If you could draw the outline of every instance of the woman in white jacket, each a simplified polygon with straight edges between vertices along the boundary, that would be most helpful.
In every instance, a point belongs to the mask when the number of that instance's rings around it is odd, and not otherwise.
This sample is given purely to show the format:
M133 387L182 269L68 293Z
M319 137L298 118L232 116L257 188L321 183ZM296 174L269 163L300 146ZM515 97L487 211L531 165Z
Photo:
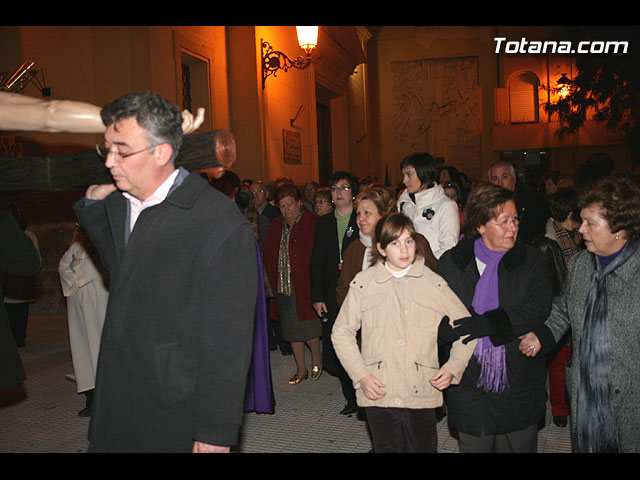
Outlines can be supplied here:
M446 196L442 187L437 183L438 173L434 160L429 153L417 153L408 156L402 161L401 166L405 188L398 199L398 210L412 220L417 232L425 236L429 243L435 257L439 259L442 254L456 245L460 235L460 223L458 205Z
M106 273L99 268L99 262L92 257L93 249L81 228L77 226L70 246L59 261L59 273L63 294L67 299L67 311L72 359L78 394L83 393L86 398L86 406L77 414L83 417L90 416L101 335L105 317L108 299L108 291L105 282Z

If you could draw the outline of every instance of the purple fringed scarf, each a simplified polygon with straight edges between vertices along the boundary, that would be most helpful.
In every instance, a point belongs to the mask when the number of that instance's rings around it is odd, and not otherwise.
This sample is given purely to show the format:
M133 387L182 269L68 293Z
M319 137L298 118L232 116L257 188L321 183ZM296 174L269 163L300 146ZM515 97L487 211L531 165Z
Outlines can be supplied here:
M476 313L480 314L499 307L498 280L498 264L506 252L496 252L489 249L484 243L481 237L474 242L474 254L486 267L476 286L473 299L472 306ZM508 388L508 382L506 369L505 350L504 346L495 347L488 337L481 337L478 341L474 352L474 356L481 367L481 373L477 383L477 388L491 392L500 392Z

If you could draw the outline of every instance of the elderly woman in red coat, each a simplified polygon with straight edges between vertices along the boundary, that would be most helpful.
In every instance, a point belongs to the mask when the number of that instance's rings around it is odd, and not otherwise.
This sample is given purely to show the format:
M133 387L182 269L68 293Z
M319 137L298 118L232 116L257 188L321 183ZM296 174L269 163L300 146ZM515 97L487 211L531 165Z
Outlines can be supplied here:
M320 343L322 332L322 325L311 305L310 286L310 264L317 217L303 206L300 194L295 186L290 184L280 187L276 192L276 202L283 214L271 222L265 240L263 250L264 263L272 286L277 290L277 312L281 325L284 339L291 343L297 370L288 383L296 385L309 377L305 356L305 342L310 349L312 366L310 377L314 381L322 374L322 359Z

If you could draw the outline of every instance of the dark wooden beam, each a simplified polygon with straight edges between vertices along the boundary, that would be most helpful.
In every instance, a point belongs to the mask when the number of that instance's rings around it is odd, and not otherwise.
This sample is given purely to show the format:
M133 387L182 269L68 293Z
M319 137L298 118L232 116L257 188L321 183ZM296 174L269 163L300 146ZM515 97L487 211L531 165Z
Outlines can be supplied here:
M16 157L0 156L0 190L5 192L38 190L48 188L75 188L102 183L111 183L112 179L104 164L104 160L93 151L57 156L33 157ZM230 167L236 158L236 146L232 134L224 130L219 130L203 133L186 135L175 164L192 171L218 166Z

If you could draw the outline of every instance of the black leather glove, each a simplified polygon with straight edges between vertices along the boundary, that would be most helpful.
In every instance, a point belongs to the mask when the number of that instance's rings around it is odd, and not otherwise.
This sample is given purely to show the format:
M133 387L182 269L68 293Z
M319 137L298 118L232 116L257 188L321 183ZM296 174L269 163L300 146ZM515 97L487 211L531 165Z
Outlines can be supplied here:
M454 330L459 337L468 336L461 341L465 344L475 339L486 336L488 328L486 317L473 313L471 316L458 319L454 321Z
M456 333L452 326L449 324L450 320L448 316L444 316L441 321L439 325L438 332L438 343L443 344L450 344L456 341L461 336Z
M488 311L483 314L477 314L471 307L470 310L471 315L454 321L454 330L460 337L469 335L461 341L465 344L471 341L478 338L489 336L494 346L502 345L512 340L512 329L508 316L504 310L500 308L494 310Z

